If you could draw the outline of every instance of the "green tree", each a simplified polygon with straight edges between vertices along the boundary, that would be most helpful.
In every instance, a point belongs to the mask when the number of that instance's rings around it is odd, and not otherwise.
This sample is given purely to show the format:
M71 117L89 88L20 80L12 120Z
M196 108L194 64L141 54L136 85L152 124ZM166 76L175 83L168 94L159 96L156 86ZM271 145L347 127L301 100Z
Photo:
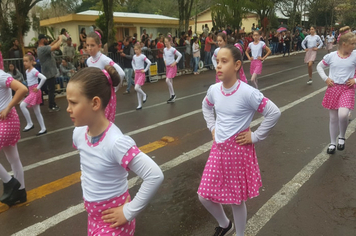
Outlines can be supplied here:
M189 20L191 16L191 13L194 0L178 0L179 19L179 32L187 32L189 25Z
M248 9L254 12L258 15L259 22L262 22L265 18L269 19L268 18L273 15L275 6L280 0L249 0L248 4L246 5ZM264 27L264 32L266 32L266 30Z
M216 28L226 27L228 25L235 29L239 29L241 25L242 21L242 20L248 12L247 8L245 7L246 5L246 0L216 0L214 4L211 8L212 19L213 23L213 27Z

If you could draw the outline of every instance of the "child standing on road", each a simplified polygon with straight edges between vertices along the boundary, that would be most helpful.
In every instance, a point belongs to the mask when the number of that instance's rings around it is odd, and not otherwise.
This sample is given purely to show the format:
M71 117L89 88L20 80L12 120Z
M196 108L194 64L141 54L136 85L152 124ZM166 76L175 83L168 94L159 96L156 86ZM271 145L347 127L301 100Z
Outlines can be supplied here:
M12 178L0 163L0 177L3 182L3 187L4 191L0 199L1 202L11 206L18 202L22 203L27 201L27 196L25 188L24 175L23 167L19 157L17 146L17 143L20 138L20 123L18 115L14 106L19 103L26 94L28 90L23 84L11 77L11 75L6 73L2 70L0 70L0 147L4 152L7 159L11 165L12 170L14 174ZM14 96L12 99L12 90L16 91Z
M196 36L194 36L192 46L193 57L194 67L194 71L193 69L194 75L195 75L199 74L198 70L199 66L200 56L200 51L199 38Z
M276 105L265 97L257 90L245 83L241 82L238 78L238 72L241 67L242 61L242 57L240 51L234 46L228 45L220 49L217 58L217 73L221 82L210 86L206 96L203 101L202 107L205 120L214 140L210 154L204 170L198 191L199 199L206 209L212 214L219 224L214 235L226 235L233 231L234 226L232 222L227 218L223 209L222 204L228 204L232 206L237 236L243 236L245 228L247 215L245 203L248 198L252 198L259 195L259 189L262 185L260 173L253 144L266 138L268 133L276 123L280 116L280 112ZM255 132L251 132L250 127L251 122L256 111L260 112L265 118L264 120ZM214 114L214 109L216 113L216 120Z
M23 132L27 132L35 127L32 122L30 114L27 107L32 107L37 119L41 129L37 135L38 136L47 133L46 128L42 114L41 115L40 105L42 102L42 95L41 88L45 82L47 78L36 69L35 69L33 65L34 61L34 57L30 54L26 54L23 58L23 63L26 70L27 81L29 90L29 95L20 103L20 108L26 120L27 124L23 131ZM40 78L40 83L38 83L38 78Z
M135 54L132 60L132 65L133 69L135 72L135 89L137 93L138 103L138 107L135 109L138 110L142 109L142 103L145 103L147 99L147 96L140 87L144 85L146 77L145 74L148 70L150 68L151 62L145 55L141 54L141 48L140 44L135 44L134 48ZM145 69L144 65L145 61L147 64Z
M164 48L164 51L163 56L166 67L166 82L168 86L170 95L170 97L167 101L167 103L171 103L175 102L176 97L173 86L173 78L176 76L177 72L177 64L180 60L182 58L182 54L173 47L171 45L171 38L166 36L164 40L166 48ZM175 61L175 56L177 56L177 58Z
M320 38L316 33L314 27L310 27L310 35L306 36L302 42L301 44L302 48L306 51L304 62L308 64L308 69L309 79L307 83L308 85L312 84L312 66L316 58L317 52L317 50L321 48L323 44ZM306 48L306 43L307 45L308 48Z
M227 37L225 33L218 33L217 38L217 42L219 47L215 49L215 50L212 57L212 62L214 66L215 70L217 66L216 59L217 55L221 47L222 47L226 46L227 42ZM216 75L216 83L218 83L221 81L218 78L217 73Z
M67 88L68 112L75 126L73 133L73 146L79 151L82 175L81 179L85 207L88 213L88 235L120 235L125 236L134 235L135 227L135 218L144 208L155 194L163 180L162 172L155 162L145 154L140 151L132 138L123 134L120 129L107 119L105 115L105 108L113 98L110 94L113 86L118 86L121 78L113 66L107 65L103 71L97 68L84 68L74 75L68 84ZM143 183L132 202L128 190L128 170L131 170L143 179Z
M332 34L332 31L330 31L329 35L326 36L327 46L328 53L330 53L331 49L332 50L334 42L335 42L335 38Z
M328 87L325 94L322 104L324 108L329 109L330 120L329 127L331 142L327 150L327 154L334 154L336 149L338 150L344 150L345 146L345 135L348 124L348 119L349 111L354 109L355 95L355 78L354 78L356 66L356 53L355 49L356 41L355 35L351 32L350 27L342 27L340 31L339 45L338 50L326 55L323 59L317 66L317 70L322 79L325 81ZM324 70L326 67L330 67L329 74L327 77ZM338 138L337 147L336 145L336 139Z
M102 33L100 29L96 29L95 31L88 34L86 39L87 49L90 57L86 60L88 67L94 67L98 68L102 70L104 69L106 65L110 65L114 67L119 74L120 78L124 78L125 74L121 67L115 63L112 59L101 53L100 49L101 49L102 45L101 38ZM111 122L115 122L116 106L116 93L120 86L118 85L112 89L111 94L112 98L110 102L106 108L105 112L106 116Z
M257 75L261 74L262 70L262 62L271 54L271 50L266 45L263 41L260 41L260 35L259 31L254 31L253 33L253 37L254 41L250 43L249 44L246 53L247 58L251 61L250 68L250 74L252 75L251 80L254 84L257 89L258 89ZM266 55L262 58L262 53L264 49L267 51ZM252 57L251 58L249 54L251 50Z

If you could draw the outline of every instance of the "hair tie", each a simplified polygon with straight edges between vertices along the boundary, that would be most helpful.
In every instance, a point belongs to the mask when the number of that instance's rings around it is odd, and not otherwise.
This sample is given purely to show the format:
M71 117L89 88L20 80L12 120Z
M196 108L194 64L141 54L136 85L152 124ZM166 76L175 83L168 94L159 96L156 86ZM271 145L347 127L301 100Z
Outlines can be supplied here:
M223 33L226 35L227 35L227 33L224 29L222 32Z
M108 70L103 69L102 72L104 73L108 80L110 85L112 86L112 80L108 72L106 71Z
M32 56L32 57L35 62L35 58L33 54L29 52L27 54Z
M101 40L101 35L98 31L94 31L99 37Z
M337 42L339 42L341 36L345 34L350 32L351 31L347 30L343 32L338 35Z

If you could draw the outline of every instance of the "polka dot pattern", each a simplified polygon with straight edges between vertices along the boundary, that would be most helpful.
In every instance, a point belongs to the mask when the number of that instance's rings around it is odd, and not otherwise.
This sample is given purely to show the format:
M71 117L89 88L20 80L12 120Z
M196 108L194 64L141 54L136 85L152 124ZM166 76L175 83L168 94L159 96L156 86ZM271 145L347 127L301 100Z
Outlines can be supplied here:
M260 114L261 113L264 111L265 106L266 106L269 99L265 97L264 97L261 102L257 110Z
M343 84L336 84L332 87L328 87L325 94L322 104L323 107L329 109L338 109L342 107L347 108L352 110L354 109L355 97L355 88L353 87L349 88L347 85Z
M207 97L205 99L208 105L210 106L214 106L214 104L209 101Z
M17 113L15 108L12 108L10 112L8 114L5 120L1 120L0 123L0 149L7 146L13 146L17 143L20 138L20 121Z
M132 159L136 156L141 152L137 146L133 146L133 148L132 146L124 156L122 160L122 162L121 166L127 170L127 171L131 170L128 168L128 164L132 161Z
M144 73L140 70L135 70L135 79L134 83L140 85L140 86L144 85L146 77L145 78L145 73Z
M259 167L253 144L240 146L235 142L236 134L223 143L215 143L214 141L208 160L206 164L198 191L198 194L204 198L217 203L228 204L241 204L241 201L247 201L248 198L252 198L259 195L259 189L262 185Z
M41 93L42 93L40 89L36 92L33 91L33 89L37 88L38 84L34 84L36 85L33 85L28 88L29 92L29 94L24 100L24 102L28 104L27 108L28 107L29 107L43 103L42 102L42 98Z
M172 67L169 65L170 66L166 66L166 77L168 78L172 78L176 77L177 71L177 66Z
M108 209L113 208L120 206L126 202L127 196L131 200L130 196L128 191L122 195L118 197L113 198L109 200L98 202L92 202L84 201L85 208L88 213L88 236L127 236L134 235L135 229L135 219L125 224L115 228L110 228L110 223L106 223L101 219L102 215L102 212Z
M10 88L11 84L11 82L15 79L11 77L8 77L6 81L6 87Z
M114 123L115 119L116 109L116 95L114 87L112 87L111 90L111 97L109 102L106 108L105 109L105 116L110 122Z
M260 60L253 60L252 62L251 60L250 69L250 73L251 75L255 73L257 74L261 74L262 70L262 61Z
M221 84L220 89L220 90L224 96L230 96L234 94L239 88L240 86L240 81L238 85L237 84L236 90L235 88L232 92L228 93L224 92L223 88L223 84Z

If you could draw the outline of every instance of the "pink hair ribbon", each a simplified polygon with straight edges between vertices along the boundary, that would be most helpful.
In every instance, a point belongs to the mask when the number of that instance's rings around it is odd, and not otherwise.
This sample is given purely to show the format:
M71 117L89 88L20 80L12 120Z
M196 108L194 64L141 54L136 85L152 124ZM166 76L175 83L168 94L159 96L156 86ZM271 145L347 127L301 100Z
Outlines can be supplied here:
M105 116L110 122L114 122L115 121L116 107L116 98L115 89L113 86L112 80L111 77L107 71L108 70L103 69L102 72L104 73L108 80L110 84L111 90L111 94L109 102L105 109Z
M337 40L338 43L340 38L340 37L345 34L350 32L351 31L347 30L346 31L339 34Z
M100 33L97 31L93 31L99 36L100 40L102 38Z

